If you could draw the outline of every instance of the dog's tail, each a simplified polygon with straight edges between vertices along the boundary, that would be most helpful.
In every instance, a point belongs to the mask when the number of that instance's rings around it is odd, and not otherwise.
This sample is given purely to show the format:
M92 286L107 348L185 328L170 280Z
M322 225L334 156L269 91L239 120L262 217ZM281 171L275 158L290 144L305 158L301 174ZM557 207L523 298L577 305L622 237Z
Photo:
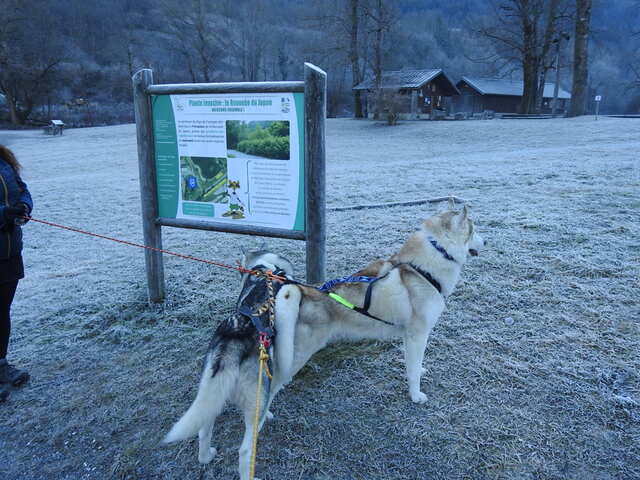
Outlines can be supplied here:
M276 367L282 379L283 383L288 383L293 375L294 347L296 323L298 318L301 299L301 290L295 285L286 285L278 293L276 301L276 327L278 333L275 352L276 362Z
M233 362L228 362L230 352L226 352L224 360L220 357L221 350L216 348L207 355L197 395L190 407L164 438L162 443L170 443L186 439L196 435L202 427L212 423L223 409L235 386L239 372L239 357Z

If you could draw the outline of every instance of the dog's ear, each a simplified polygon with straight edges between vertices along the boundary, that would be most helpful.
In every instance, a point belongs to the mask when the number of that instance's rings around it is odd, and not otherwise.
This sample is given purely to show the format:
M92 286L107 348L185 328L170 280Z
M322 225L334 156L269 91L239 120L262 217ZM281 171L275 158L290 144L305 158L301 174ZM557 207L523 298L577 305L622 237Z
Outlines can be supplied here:
M468 216L468 209L466 205L465 204L462 210L459 214L459 218L458 221L461 226L465 224L467 222Z
M448 210L455 210L455 201L453 196L449 196L448 201Z
M246 267L247 256L248 252L247 248L244 245L240 245L241 257L239 262L241 267Z

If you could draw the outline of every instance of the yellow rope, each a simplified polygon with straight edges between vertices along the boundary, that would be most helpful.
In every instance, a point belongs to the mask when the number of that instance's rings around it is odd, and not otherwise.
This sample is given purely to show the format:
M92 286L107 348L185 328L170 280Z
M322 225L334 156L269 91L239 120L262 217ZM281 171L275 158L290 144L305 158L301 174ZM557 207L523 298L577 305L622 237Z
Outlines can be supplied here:
M256 395L256 403L253 428L252 449L250 464L249 479L252 480L254 479L257 450L257 441L260 416L260 407L263 370L271 381L272 376L268 366L269 355L261 339L259 346L259 362L258 383ZM272 282L270 277L271 271L266 271L266 277L269 296L267 300L259 310L260 315L264 313L267 309L269 310L270 326L273 328L275 318L274 315L274 294Z
M250 472L249 479L253 480L254 476L257 451L257 444L258 430L260 418L260 405L263 369L270 380L272 377L267 363L269 356L264 346L260 345L259 369L258 378L258 385L256 395L256 404L253 427L252 450L250 464Z

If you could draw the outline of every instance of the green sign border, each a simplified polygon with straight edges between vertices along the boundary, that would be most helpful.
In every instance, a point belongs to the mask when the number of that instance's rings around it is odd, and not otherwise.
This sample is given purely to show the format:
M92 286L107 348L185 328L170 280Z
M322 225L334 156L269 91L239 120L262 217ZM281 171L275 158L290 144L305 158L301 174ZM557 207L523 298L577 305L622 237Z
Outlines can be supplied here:
M297 210L293 230L300 231L305 231L305 208L306 204L305 189L305 169L306 171L305 146L304 111L304 93L293 93L296 110L298 128L299 146L299 186Z
M170 95L152 95L151 99L153 122L153 129L155 152L156 180L158 200L158 213L160 217L176 218L179 201L179 162L176 125Z
M179 201L179 160L175 119L170 94L151 95L156 174L156 179L158 202L158 213L160 217L171 218L176 218ZM304 93L292 93L295 105L298 129L299 161L299 180L298 199L293 231L305 231L305 210L306 206L305 187L305 145L304 116Z

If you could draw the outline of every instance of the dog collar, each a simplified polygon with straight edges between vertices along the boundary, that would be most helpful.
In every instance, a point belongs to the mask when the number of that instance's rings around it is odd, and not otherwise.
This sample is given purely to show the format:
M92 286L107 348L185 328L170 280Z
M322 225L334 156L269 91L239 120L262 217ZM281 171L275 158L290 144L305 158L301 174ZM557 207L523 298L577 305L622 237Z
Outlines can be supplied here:
M439 252L443 255L444 258L450 261L456 262L456 259L449 254L446 250L445 248L438 244L438 243L434 238L430 237L428 239L430 244Z

